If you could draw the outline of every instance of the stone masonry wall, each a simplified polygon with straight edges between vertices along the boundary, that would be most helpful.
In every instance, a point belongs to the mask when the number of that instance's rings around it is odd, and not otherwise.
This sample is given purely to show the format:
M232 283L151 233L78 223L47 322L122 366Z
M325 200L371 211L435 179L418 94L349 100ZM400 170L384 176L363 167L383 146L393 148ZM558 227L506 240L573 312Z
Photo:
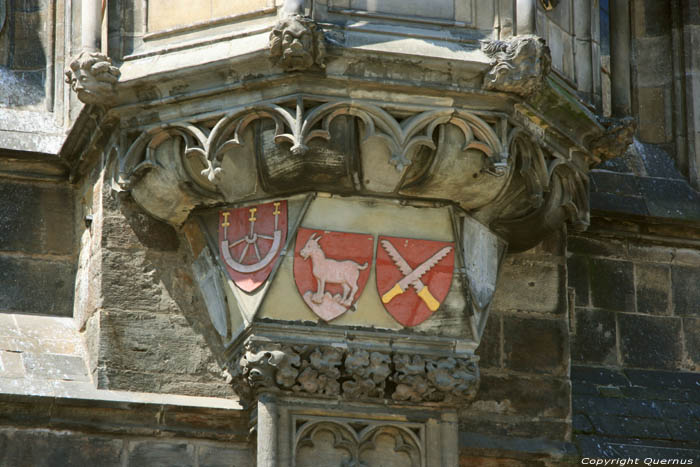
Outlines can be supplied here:
M505 442L495 454L476 447L493 445L494 440L510 438L513 443L517 438L538 439L529 443L533 463L539 449L545 458L544 451L566 453L571 434L570 419L570 406L568 306L565 261L565 235L561 233L552 236L539 246L526 252L507 256L500 277L490 317L478 352L480 356L481 384L474 403L460 414L460 429L463 437L472 438L474 433L492 438L490 442L474 441L474 448L462 443L460 455L464 465L473 465L483 457L506 456L509 449L522 452L513 455L518 458L524 453Z
M118 197L108 185L98 181L91 200L93 221L88 233L83 235L81 258L77 281L87 299L77 305L75 318L81 321L88 347L89 368L98 388L106 389L221 397L233 396L232 389L225 381L208 345L217 345L202 299L195 291L194 282L186 265L191 263L176 231L171 227L147 215L128 197ZM100 172L93 177L103 177Z
M0 312L23 313L62 316L72 316L74 260L74 225L73 192L66 183L46 181L36 181L0 177L0 265Z
M584 457L641 457L691 459L700 461L700 349L700 254L697 231L672 225L641 225L621 219L606 220L598 218L587 234L570 236L568 257L569 285L575 293L572 344L573 424L575 441Z

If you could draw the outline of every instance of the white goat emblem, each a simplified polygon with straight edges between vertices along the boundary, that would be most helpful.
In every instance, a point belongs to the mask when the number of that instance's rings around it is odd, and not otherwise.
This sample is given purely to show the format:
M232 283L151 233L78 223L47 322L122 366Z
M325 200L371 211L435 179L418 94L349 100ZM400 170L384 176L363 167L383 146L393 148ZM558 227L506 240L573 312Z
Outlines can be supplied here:
M342 286L343 292L341 297L334 297L334 301L346 307L351 306L358 290L358 283L360 272L368 267L368 262L361 265L354 261L350 260L336 260L327 258L319 243L323 236L318 236L314 233L309 238L300 252L300 256L305 260L311 257L312 265L312 274L317 283L317 290L311 297L311 301L315 304L319 305L324 302L325 290L326 284L338 284Z

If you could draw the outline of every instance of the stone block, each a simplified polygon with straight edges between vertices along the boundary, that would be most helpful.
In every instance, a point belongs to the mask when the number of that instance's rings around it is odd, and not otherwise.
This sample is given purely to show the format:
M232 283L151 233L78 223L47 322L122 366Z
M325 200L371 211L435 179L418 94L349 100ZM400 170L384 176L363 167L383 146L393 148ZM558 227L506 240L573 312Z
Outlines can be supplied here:
M640 315L618 314L622 364L629 367L673 370L680 368L681 358L681 320L677 318L644 316Z
M100 327L103 331L100 340L100 363L112 369L126 369L131 371L178 375L208 374L210 369L218 370L202 336L197 334L185 318L176 314L168 314L110 311L102 310Z
M577 309L575 313L575 334L573 338L571 353L572 361L579 363L614 365L618 364L616 340L617 333L614 313L602 310L587 310Z
M632 262L593 258L589 261L590 273L592 306L599 308L604 308L609 310L624 311L634 311L634 304L635 296L634 291L633 268Z
M119 308L129 310L163 310L163 304L168 301L167 293L156 276L157 272L155 265L143 251L138 251L126 253L102 249L102 265L101 266L103 288L102 292L103 308Z
M650 419L622 416L599 415L591 415L590 418L596 432L603 435L610 436L617 436L629 438L673 439L665 425L655 420L650 423Z
M108 248L112 241L116 247L136 248L144 247L158 251L174 251L178 249L179 241L177 234L171 226L148 215L129 197L123 197L120 201L120 215L105 216L105 224L103 228L103 239Z
M28 258L0 256L0 301L0 310L25 313L64 316L71 316L73 305L73 266L69 263L28 259Z
M231 447L200 445L197 448L200 467L245 467L253 464L253 459L250 450L247 446Z
M671 267L672 310L674 315L683 316L700 316L700 267L680 266L675 265Z
M565 289L563 267L554 263L517 260L505 261L502 267L493 301L493 308L497 310L525 310L544 313L562 313L565 308Z
M652 37L636 38L636 45L639 50L643 50L643 53L636 54L638 87L642 88L662 88L671 83L673 73L672 66L672 54L668 53L672 45L669 37L659 36L661 37ZM652 116L658 120L664 117L665 113Z
M569 287L573 287L575 292L575 305L585 307L589 306L590 300L590 292L588 258L577 255L573 255L567 259L567 275Z
M644 216L649 214L644 198L640 196L623 196L606 193L591 192L591 209L595 211L614 212L618 212Z
M644 16L644 36L662 36L670 34L672 22L671 4L666 2L652 1L646 0L644 4L643 12Z
M683 329L685 341L685 351L689 361L688 363L693 371L700 371L700 318L683 318Z
M668 315L670 290L670 268L666 265L662 265L646 263L635 263L636 290L636 297L637 311L641 313L645 313L657 315Z
M22 378L25 376L24 367L22 361L22 354L17 352L0 351L0 377L5 378Z
M22 358L26 372L29 377L61 380L70 381L90 381L85 364L82 358L75 356L48 354L23 353Z
M665 90L661 87L638 88L638 113L639 117L637 134L640 140L646 143L653 143L658 144L667 142L667 134L665 118L666 112L666 107Z
M127 464L130 466L148 466L189 467L195 464L194 446L183 442L168 442L146 441L134 441L129 443Z
M91 435L85 435L68 432L53 432L46 430L24 430L2 429L0 433L0 465L9 466L53 467L62 466L89 466L98 465L102 467L121 467L123 443L121 440Z
M0 250L63 255L71 255L74 251L74 214L72 192L69 187L55 184L35 184L4 181L0 183L0 199L4 200L0 206Z
M517 371L539 373L550 373L563 376L567 372L568 354L568 331L564 323L558 320L550 320L507 316L503 318L504 354L504 366Z
M569 415L570 384L568 380L543 377L533 377L492 375L483 371L480 388L473 405L472 410L533 417L565 418Z
M617 257L626 256L627 250L627 246L626 242L614 239L571 235L567 240L567 249L571 252L582 255L594 256Z
M476 353L480 357L479 366L483 368L493 367L497 368L501 366L501 351L502 333L501 329L502 325L500 316L492 313L488 320L479 346Z
M461 432L469 432L504 437L518 437L557 440L563 440L571 428L569 422L556 420L519 420L508 417L492 417L460 417L459 427Z

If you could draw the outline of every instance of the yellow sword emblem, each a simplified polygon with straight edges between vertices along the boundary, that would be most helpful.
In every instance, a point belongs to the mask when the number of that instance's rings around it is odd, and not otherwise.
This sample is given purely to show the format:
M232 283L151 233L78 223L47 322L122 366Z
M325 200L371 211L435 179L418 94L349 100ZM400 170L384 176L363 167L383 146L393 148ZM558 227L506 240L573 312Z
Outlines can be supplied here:
M396 283L391 289L382 296L382 303L388 303L396 296L405 292L409 286L413 286L418 295L432 312L436 311L440 307L440 302L435 299L428 288L420 279L426 273L452 251L452 247L445 247L441 249L413 270L410 266L391 243L387 240L381 240L381 245L404 276L401 280Z

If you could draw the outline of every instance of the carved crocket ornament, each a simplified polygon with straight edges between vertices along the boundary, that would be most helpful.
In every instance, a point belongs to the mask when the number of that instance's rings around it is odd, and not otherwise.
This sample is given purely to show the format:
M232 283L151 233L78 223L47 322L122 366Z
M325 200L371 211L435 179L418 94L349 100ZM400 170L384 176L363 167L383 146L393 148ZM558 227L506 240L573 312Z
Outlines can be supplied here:
M514 93L524 97L530 96L540 90L544 83L545 78L551 68L551 57L549 49L543 39L534 35L520 35L505 41L495 40L482 41L481 46L482 51L491 59L491 68L484 77L483 88L490 90Z
M294 14L280 20L275 26L270 36L269 48L270 56L273 62L288 71L307 70L315 65L321 68L325 67L325 55L326 51L323 30L312 19L298 14Z
M86 104L107 105L112 104L116 96L116 84L120 76L120 72L118 68L112 65L112 60L103 53L83 51L71 62L65 73L65 80L77 94L78 98Z

